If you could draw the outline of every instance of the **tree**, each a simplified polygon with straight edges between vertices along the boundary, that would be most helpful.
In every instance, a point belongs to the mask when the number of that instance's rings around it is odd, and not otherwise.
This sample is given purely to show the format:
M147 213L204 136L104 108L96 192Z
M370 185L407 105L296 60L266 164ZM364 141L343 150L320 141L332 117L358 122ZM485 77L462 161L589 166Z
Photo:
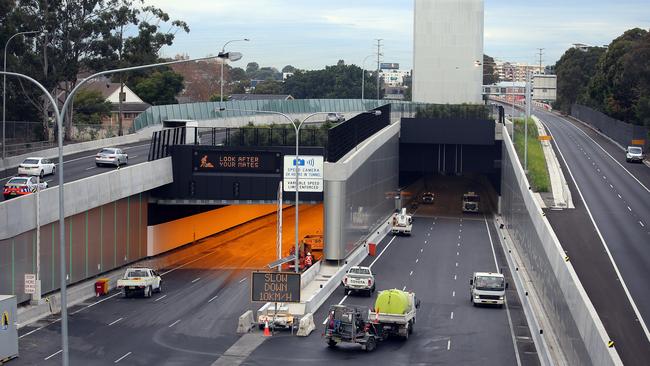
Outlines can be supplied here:
M336 65L332 66L328 66L324 69L310 71L296 70L293 76L288 77L284 83L284 94L290 94L297 99L312 98L333 98L337 99L354 98L360 98L361 94L361 87L362 69L355 65L346 65L341 61ZM376 73L372 73L365 71L365 87L364 91L366 98L371 99L376 98ZM380 93L382 93L379 98L383 98L383 89Z
M232 68L229 73L230 75L230 80L233 81L239 81L246 80L247 78L246 72L243 68L235 67L237 68Z
M266 80L257 84L254 90L254 94L273 94L275 95L283 93L282 83L271 79Z
M147 103L154 105L173 104L177 103L175 97L183 88L183 77L180 75L168 69L163 71L156 71L148 77L140 79L133 89L136 94Z
M101 120L103 116L110 116L112 105L110 102L106 101L101 92L94 90L81 90L74 96L75 122L77 124L101 124Z
M294 66L290 65L287 65L283 67L281 71L283 72L281 73L292 73L296 71L296 68Z
M259 70L259 64L256 62L249 62L246 67L246 73L250 75L250 74L254 73Z
M557 100L555 104L556 108L566 112L570 112L571 105L577 102L579 98L585 91L590 80L595 75L598 59L605 53L605 48L597 47L591 47L584 51L576 48L568 49L556 63L555 66L557 78Z
M484 54L483 57L483 85L489 85L497 83L499 81L498 74L495 73L495 63L493 58L489 56Z

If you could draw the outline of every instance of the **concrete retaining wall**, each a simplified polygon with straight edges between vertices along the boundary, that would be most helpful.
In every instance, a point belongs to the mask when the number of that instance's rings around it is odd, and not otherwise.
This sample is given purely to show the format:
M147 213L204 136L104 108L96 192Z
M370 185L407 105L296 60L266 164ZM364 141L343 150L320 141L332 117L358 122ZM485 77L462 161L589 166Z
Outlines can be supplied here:
M66 217L90 210L90 209L150 190L159 186L172 182L172 168L171 157L154 161L127 167L67 183L64 186L64 195L65 199L64 210ZM37 195L33 194L12 199L0 205L0 240L10 238L35 228L36 224L35 199ZM43 190L40 194L40 214L41 226L59 220L59 203L58 186Z
M607 347L608 337L598 316L570 262L565 261L564 251L547 219L543 215L541 208L528 188L529 184L519 163L510 137L504 132L502 170L502 195L501 199L503 220L532 280L532 284L539 296L541 305L557 339L559 345L569 365L621 365L621 361L615 349Z

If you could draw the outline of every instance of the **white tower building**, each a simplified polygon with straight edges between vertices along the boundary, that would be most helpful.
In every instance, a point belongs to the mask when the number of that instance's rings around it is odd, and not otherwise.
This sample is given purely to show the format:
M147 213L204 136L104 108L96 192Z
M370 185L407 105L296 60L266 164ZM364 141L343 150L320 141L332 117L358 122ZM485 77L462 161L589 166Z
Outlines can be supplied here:
M414 0L414 45L412 91L412 101L445 104L482 103L484 10L483 0Z

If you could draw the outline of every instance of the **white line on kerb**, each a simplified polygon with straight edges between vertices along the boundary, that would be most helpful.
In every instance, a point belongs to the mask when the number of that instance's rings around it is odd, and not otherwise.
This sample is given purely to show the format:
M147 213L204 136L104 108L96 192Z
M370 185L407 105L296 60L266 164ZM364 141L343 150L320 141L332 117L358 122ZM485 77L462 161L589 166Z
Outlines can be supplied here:
M167 296L167 294L161 296L155 300L153 301L156 302L161 300Z
M114 361L114 363L118 363L125 358L129 356L132 352L129 352L127 353L121 357Z
M375 263L383 254L388 248L395 239L396 237L395 235L388 243L380 253L375 259L369 266L369 268L373 268L372 267Z
M200 280L200 276L199 278L196 278L190 282L193 283L191 284L195 283Z
M340 305L347 299L348 295L346 295L339 301L338 305ZM326 324L328 319L329 319L329 314L328 317L325 318L322 324L324 325Z
M170 328L177 324L182 320L179 319L177 320L167 327Z
M208 300L208 304L209 303L216 299L219 295L215 295L215 296Z
M48 360L58 354L62 352L62 349L58 351L49 356L48 355L45 359L44 357L44 360Z
M108 326L111 326L124 319L121 316L120 318L108 324Z

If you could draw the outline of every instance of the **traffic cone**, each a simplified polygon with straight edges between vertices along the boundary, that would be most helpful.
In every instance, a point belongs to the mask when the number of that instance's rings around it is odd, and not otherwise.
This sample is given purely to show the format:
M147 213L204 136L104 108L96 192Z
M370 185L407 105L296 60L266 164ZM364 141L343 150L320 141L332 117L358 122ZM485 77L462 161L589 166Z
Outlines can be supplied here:
M265 321L264 332L264 336L267 337L271 335L270 333L269 324L268 326L268 321Z

